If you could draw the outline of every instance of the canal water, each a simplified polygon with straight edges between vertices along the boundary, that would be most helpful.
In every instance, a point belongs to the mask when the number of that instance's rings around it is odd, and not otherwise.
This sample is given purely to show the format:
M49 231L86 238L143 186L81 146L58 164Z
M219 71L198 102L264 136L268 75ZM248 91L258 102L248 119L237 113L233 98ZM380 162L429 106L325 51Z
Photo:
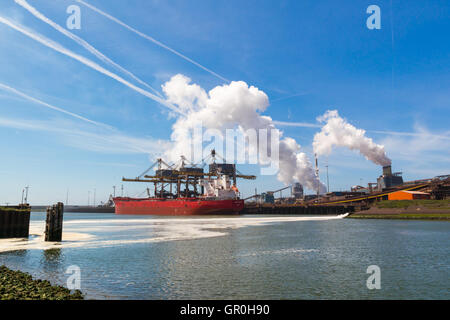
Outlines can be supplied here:
M65 213L63 242L59 244L43 242L45 213L32 212L31 235L28 240L12 239L0 240L0 264L31 273L34 277L49 280L54 284L66 285L71 274L65 272L72 266L80 267L81 289L88 299L450 299L450 223L434 221L368 220L335 217L284 216L192 217L116 216L112 214ZM369 290L366 283L368 278L367 268L373 265L380 267L380 289Z

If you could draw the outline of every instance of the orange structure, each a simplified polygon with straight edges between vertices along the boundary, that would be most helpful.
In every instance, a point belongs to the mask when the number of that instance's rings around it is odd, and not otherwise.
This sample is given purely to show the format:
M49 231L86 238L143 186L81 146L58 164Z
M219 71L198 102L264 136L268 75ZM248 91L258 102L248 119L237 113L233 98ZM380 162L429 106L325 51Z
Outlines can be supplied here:
M409 200L426 199L430 199L430 194L428 193L416 191L396 191L398 192L389 193L388 196L388 200Z

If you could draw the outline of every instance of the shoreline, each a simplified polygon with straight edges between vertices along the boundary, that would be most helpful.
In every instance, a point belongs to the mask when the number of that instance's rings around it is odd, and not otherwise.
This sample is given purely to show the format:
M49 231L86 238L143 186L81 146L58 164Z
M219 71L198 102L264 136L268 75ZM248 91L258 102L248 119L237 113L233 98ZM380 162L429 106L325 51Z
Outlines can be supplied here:
M450 221L450 213L436 214L409 213L393 214L386 213L384 214L366 214L357 213L350 215L346 218L357 219L388 219L395 220L393 219L400 220L422 220L443 221Z
M25 272L10 269L2 264L0 267L0 300L84 300L84 297L81 291L77 290L73 291L73 292L66 288L58 285L52 285L48 280L33 279L31 275Z
M450 200L411 200L413 201L405 200L392 200L390 201L383 201L375 204L367 210L361 211L352 214L347 218L360 219L391 219L414 220L427 220L450 221Z

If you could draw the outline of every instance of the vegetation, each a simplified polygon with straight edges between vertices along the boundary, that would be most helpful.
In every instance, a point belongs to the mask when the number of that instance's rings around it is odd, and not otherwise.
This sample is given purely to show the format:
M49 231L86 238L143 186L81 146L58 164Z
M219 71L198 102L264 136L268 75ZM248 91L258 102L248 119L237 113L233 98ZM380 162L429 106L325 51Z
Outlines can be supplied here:
M19 212L28 212L31 210L26 208L20 209L16 207L0 207L0 212L8 212L12 211Z
M450 209L450 199L446 200L393 200L383 201L375 203L376 208L393 209L397 208L402 209L406 209L410 207L422 207L432 209Z
M426 220L450 220L450 213L412 213L387 214L364 214L356 213L358 214L353 214L348 217L349 218L372 219L397 219Z
M12 271L4 266L0 266L0 300L80 300L84 299L82 292L76 289L72 294L70 290L61 286L52 286L49 281L43 280L33 280L31 275L20 271Z

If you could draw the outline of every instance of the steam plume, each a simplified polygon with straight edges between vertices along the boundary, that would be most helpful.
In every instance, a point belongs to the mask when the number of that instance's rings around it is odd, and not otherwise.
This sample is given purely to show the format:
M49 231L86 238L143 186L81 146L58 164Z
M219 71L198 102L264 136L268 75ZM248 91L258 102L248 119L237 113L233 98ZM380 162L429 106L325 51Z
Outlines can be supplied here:
M315 135L313 145L314 151L317 155L330 154L334 146L341 147L346 147L352 150L357 150L369 160L378 165L385 166L391 164L391 160L387 156L383 145L375 144L372 139L365 136L365 130L359 129L350 124L344 119L340 117L337 110L329 110L322 116L317 118L318 121L324 123L321 131Z
M270 105L267 95L255 87L249 86L243 81L234 81L229 84L215 87L207 93L204 89L195 84L191 84L191 79L178 73L162 86L168 102L177 105L186 116L179 117L173 127L172 139L174 143L173 147L165 154L171 161L178 161L180 154L187 155L191 154L191 141L189 135L190 130L200 121L205 129L217 129L224 135L226 129L238 128L244 132L249 129L267 129L269 134L271 129L276 129L271 117L260 115ZM307 188L315 190L319 187L322 193L326 190L325 186L319 181L305 153L300 152L300 147L292 138L286 137L281 139L279 147L279 168L278 179L284 183L289 184L295 181L302 183ZM258 150L258 146L250 145L249 150Z

